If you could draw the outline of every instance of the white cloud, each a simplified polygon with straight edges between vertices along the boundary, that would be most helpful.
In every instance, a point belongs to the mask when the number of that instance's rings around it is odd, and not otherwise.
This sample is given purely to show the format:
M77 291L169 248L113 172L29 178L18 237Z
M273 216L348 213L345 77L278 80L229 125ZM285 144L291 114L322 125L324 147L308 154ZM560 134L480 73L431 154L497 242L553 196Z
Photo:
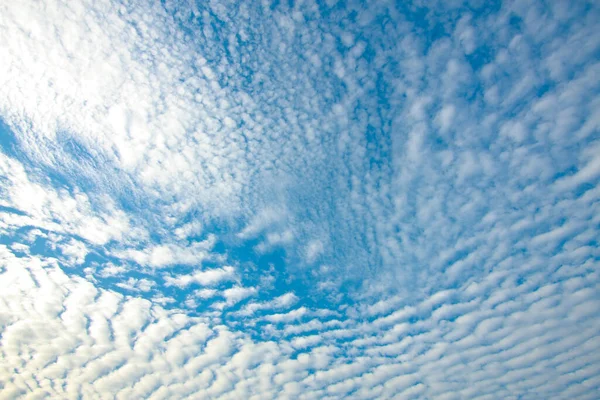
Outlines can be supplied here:
M586 19L564 33L557 28L580 20L567 13L554 14L533 4L522 7L510 2L488 14L461 13L461 19L446 26L448 35L429 42L428 35L416 35L413 21L396 19L404 10L389 14L396 28L382 31L376 16L388 11L370 4L342 29L317 18L313 7L305 3L289 14L278 10L262 10L279 23L272 30L247 22L264 16L250 6L236 13L223 4L211 11L221 16L226 26L220 35L208 28L199 35L186 36L185 22L143 3L121 9L109 1L67 3L53 0L53 13L42 12L34 3L20 2L3 5L1 71L6 83L0 90L0 113L14 131L21 150L44 170L62 172L69 180L89 182L95 192L138 206L135 215L123 215L113 203L86 230L73 222L78 235L97 245L144 235L129 233L133 225L148 228L147 237L123 255L148 265L165 266L174 261L183 242L217 221L238 232L240 240L260 239L256 250L267 252L281 245L292 258L303 257L310 264L317 253L343 279L362 280L366 265L373 265L368 282L386 276L378 285L419 293L442 273L438 256L452 248L458 236L489 244L480 259L491 259L491 250L515 247L511 238L489 235L487 229L471 224L491 209L511 220L531 214L523 204L535 204L537 209L552 207L569 197L567 189L585 182L595 185L594 161L578 156L594 137L596 70L594 24ZM574 170L573 177L547 198L548 178ZM3 227L30 223L28 217L3 215ZM557 224L548 213L535 218L540 226ZM79 206L96 210L98 200L79 198ZM453 7L446 4L430 16L435 22ZM18 188L30 203L38 188ZM195 252L180 261L192 264L204 258ZM53 208L38 202L27 206L40 212ZM237 38L228 42L229 59L224 62L224 37ZM51 218L44 218L45 229L58 229ZM254 36L268 39L270 46L252 40ZM148 243L149 232L163 244ZM313 238L328 238L321 249ZM295 38L302 41L303 52L298 54ZM247 65L251 78L240 73ZM369 25L369 35L359 34Z
M144 278L140 279L133 278L129 278L126 282L120 282L116 284L119 287L132 291L137 291L146 292L150 291L155 284L154 282Z
M271 322L278 323L288 323L297 320L301 318L309 313L308 309L304 307L300 307L300 308L290 311L287 313L283 313L267 315L265 319Z
M223 309L232 306L249 297L257 294L258 290L253 287L249 287L235 286L224 290L219 294L226 299L224 302L217 302L213 303L212 307L218 309Z
M320 255L324 253L324 244L322 241L318 240L314 240L310 242L309 242L307 247L306 250L306 261L309 265L313 263L317 260Z
M253 302L246 305L239 311L239 315L244 316L250 316L261 310L275 310L288 308L295 304L300 299L294 293L288 292L269 301L265 302Z
M59 233L67 233L79 236L96 245L102 245L112 240L127 240L128 235L139 236L143 237L144 233L130 225L129 219L124 212L116 208L112 201L104 199L103 209L99 210L94 209L87 195L76 190L71 192L64 189L58 190L50 186L32 180L22 164L18 161L0 153L0 175L4 178L1 189L3 193L0 205L22 211L23 215L7 212L0 213L3 223L12 230L25 226L36 227Z
M286 217L287 212L284 210L280 210L272 208L266 208L262 210L257 215L253 216L248 225L244 227L244 229L238 233L238 236L242 238L252 238L263 232L267 228L279 222Z
M100 393L118 396L147 397L164 393L172 397L199 396L250 397L281 396L291 388L308 397L321 398L326 393L335 397L371 398L375 396L394 397L412 394L424 397L468 397L475 394L505 395L530 391L552 397L585 392L598 372L590 366L598 362L598 321L589 317L599 305L595 296L597 281L594 272L585 266L573 266L579 273L553 284L545 284L535 291L507 276L499 286L495 278L482 280L480 284L511 295L498 302L487 290L480 295L469 294L463 287L451 292L439 292L416 306L418 318L407 329L400 329L402 322L384 326L368 317L348 318L344 329L323 319L315 334L299 335L290 330L287 338L276 333L276 341L249 338L248 332L233 330L206 316L190 317L175 311L164 310L156 303L170 303L169 297L156 298L154 303L134 297L125 297L97 287L81 278L68 276L50 260L33 256L17 258L3 245L0 250L2 261L0 307L3 334L0 352L11 368L18 365L19 375L0 368L0 376L5 388L0 398L9 398L21 394L43 393L50 397L67 396L81 391L90 397ZM433 316L440 306L459 307L466 301L475 301L477 306L460 311L460 318ZM312 312L304 307L287 314L272 314L271 321L286 322L286 331L302 316ZM253 288L235 287L225 297L233 302L243 299ZM44 385L44 379L59 380L66 385ZM536 272L529 272L527 281L536 279ZM151 384L161 378L162 385Z
M115 265L111 263L108 263L104 265L99 273L100 277L111 277L120 275L127 271L127 270L128 269L121 265Z
M221 268L210 269L202 271L198 271L188 275L178 275L174 277L166 275L165 280L168 286L177 286L181 288L184 288L192 284L197 284L205 286L217 285L218 284L225 281L233 281L236 277L235 267L230 266L225 266Z
M134 261L142 265L156 267L160 268L176 264L189 265L200 264L205 260L213 258L210 252L215 242L215 237L212 235L202 242L194 242L189 245L168 244L152 246L141 250L130 249L122 250L118 250L113 253L117 256Z
M198 297L203 299L207 299L216 296L219 292L215 289L211 289L205 288L195 291L194 294Z
M202 231L203 228L200 222L195 221L186 224L174 230L174 233L178 238L183 240L192 235L199 235Z
M83 242L73 239L63 244L58 244L63 254L69 258L71 263L76 264L82 264L85 260L85 258L89 252L87 246Z

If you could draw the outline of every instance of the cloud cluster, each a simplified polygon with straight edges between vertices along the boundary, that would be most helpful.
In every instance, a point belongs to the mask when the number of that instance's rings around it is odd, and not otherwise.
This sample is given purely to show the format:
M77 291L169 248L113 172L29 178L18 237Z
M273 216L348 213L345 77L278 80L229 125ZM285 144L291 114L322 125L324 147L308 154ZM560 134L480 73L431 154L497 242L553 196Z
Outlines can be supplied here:
M473 7L427 4L425 8L382 2L373 5L301 3L274 7L210 4L153 6L150 1L119 7L109 2L52 2L43 7L27 2L4 4L2 12L2 64L1 114L16 134L19 148L46 170L87 188L85 196L110 196L160 242L147 256L129 252L136 261L156 266L201 261L204 255L182 248L183 260L168 256L190 238L218 226L228 244L255 239L254 250L265 254L283 247L296 276L319 280L319 288L339 289L347 280L368 281L374 293L400 286L415 295L436 285L452 286L478 271L487 272L518 247L542 257L542 252L522 239L560 228L573 212L561 208L562 202L583 201L578 192L598 182L597 117L596 6L592 3L571 8L514 2ZM577 215L581 223L567 232L583 234L590 215ZM510 233L529 217L525 232ZM101 243L111 236L106 232L94 240ZM589 201L578 210L594 207Z
M508 273L492 273L478 283L431 295L428 300L390 312L362 306L339 315L300 307L286 314L269 313L258 319L246 312L242 330L212 317L192 317L177 311L168 311L150 301L101 289L83 278L67 276L52 258L16 257L7 247L1 246L0 312L2 329L0 375L3 387L0 398L10 399L24 396L62 398L108 396L118 398L296 398L300 399L341 398L511 398L594 398L599 386L600 324L595 316L600 305L598 271L591 263L542 274L523 267L521 280ZM277 301L291 307L290 295ZM256 322L256 332L246 328Z
M23 227L34 227L59 233L77 236L95 245L102 245L112 240L126 242L128 234L139 235L140 231L131 225L126 214L116 207L110 198L105 198L100 210L94 208L87 195L77 190L70 191L65 188L56 188L49 184L32 180L19 161L0 153L0 172L2 179L0 206L4 207L0 221L0 228L5 235Z
M600 387L598 242L600 222L600 76L598 24L600 9L595 2L416 2L303 1L254 4L222 2L88 1L6 2L0 5L0 118L0 192L0 398L331 398L594 398Z

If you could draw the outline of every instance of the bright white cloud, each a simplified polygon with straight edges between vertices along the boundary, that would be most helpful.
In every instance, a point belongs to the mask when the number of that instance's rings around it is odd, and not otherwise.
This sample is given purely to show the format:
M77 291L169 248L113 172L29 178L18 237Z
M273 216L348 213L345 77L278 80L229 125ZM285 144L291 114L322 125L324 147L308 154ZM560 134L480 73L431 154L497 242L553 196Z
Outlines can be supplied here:
M60 233L66 233L79 236L96 245L102 245L111 240L127 240L129 235L144 236L144 232L130 225L129 219L125 213L115 207L109 199L103 199L103 209L95 210L86 194L76 191L70 192L65 189L58 189L31 180L23 165L18 161L0 153L0 174L3 178L2 191L3 195L0 201L0 205L23 213L3 211L0 215L2 225L7 229L13 230L26 226L39 228Z
M299 299L294 293L289 292L275 298L269 301L265 302L253 302L246 305L239 313L242 316L250 316L261 310L272 310L283 309L288 308L294 305Z
M82 264L85 260L85 258L88 253L87 246L83 242L72 239L69 242L59 245L63 254L70 258L71 262L75 264Z
M215 242L214 236L211 236L203 242L195 242L189 245L184 246L175 244L170 244L153 246L140 250L133 249L119 250L115 252L116 256L134 261L141 265L160 268L176 264L189 265L201 265L202 261L213 258L210 252Z
M221 294L226 300L222 302L217 302L213 303L212 307L218 309L223 309L227 307L230 307L251 296L256 295L257 289L253 287L247 287L235 286L224 290Z
M235 268L228 266L221 267L223 268L210 269L202 271L198 271L189 275L179 275L174 277L166 276L165 278L166 284L180 287L186 287L192 284L197 284L207 286L216 285L224 281L230 281L236 278Z

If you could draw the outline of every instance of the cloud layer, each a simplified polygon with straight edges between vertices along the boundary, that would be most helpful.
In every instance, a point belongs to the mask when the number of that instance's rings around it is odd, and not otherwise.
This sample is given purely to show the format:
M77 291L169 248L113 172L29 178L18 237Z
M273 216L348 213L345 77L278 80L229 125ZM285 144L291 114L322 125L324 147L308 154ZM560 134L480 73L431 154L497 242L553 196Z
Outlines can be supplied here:
M237 320L237 329L220 318L191 317L177 311L168 311L150 301L101 289L85 279L66 275L52 258L18 257L2 246L1 304L2 326L0 380L5 383L0 398L48 398L107 397L124 398L287 398L310 399L335 398L512 398L594 398L599 383L600 323L596 317L600 304L597 270L592 263L547 274L531 273L519 281L507 273L492 273L479 283L433 294L427 301L400 308L390 300L333 313L301 307L282 314L277 310L295 306L285 299L261 305Z
M592 398L600 387L598 239L600 224L600 63L599 7L593 2L367 2L307 1L267 3L67 1L0 3L0 221L0 398L366 398Z

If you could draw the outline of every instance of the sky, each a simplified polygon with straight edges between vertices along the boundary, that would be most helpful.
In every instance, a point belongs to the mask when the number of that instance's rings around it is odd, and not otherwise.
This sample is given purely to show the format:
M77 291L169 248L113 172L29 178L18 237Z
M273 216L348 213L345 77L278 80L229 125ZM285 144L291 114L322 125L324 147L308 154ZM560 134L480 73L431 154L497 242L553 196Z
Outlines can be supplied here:
M346 0L232 1L0 0L0 399L597 399L600 383L600 6L597 1L358 1Z

